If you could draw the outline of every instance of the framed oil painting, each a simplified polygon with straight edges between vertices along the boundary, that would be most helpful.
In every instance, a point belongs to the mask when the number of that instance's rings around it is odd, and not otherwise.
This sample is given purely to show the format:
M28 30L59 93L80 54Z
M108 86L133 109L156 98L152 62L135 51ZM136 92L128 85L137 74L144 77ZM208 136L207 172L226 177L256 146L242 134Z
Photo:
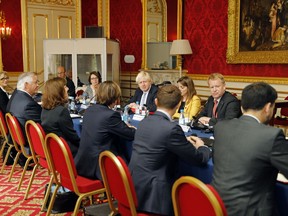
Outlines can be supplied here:
M238 64L248 63L259 64L273 64L279 63L288 64L288 1L284 0L229 0L228 11L228 40L227 59L227 63Z

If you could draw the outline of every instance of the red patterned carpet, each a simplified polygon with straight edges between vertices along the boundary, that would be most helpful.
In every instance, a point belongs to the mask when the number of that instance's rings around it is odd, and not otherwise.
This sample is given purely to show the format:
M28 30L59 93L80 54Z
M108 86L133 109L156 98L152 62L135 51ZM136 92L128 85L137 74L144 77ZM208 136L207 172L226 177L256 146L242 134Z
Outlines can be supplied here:
M24 200L24 197L29 180L32 171L27 171L20 191L17 191L18 183L20 179L22 173L22 169L18 164L10 182L8 182L8 177L10 173L12 166L7 166L2 174L0 174L0 215L3 216L7 215L12 216L31 216L46 215L45 211L40 213L41 205L43 201L45 186L49 181L47 170L43 169L38 169L27 200ZM60 214L52 214L55 215L63 215L67 216L72 214L72 212L68 213ZM83 215L83 211L80 210L78 215ZM1 157L0 167L2 167L2 159Z

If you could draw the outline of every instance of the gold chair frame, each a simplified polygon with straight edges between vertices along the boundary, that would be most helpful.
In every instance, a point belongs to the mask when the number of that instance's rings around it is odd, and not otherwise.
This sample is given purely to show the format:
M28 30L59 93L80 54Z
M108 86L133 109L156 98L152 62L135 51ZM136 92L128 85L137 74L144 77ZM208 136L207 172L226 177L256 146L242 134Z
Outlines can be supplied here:
M50 215L54 204L57 192L59 188L62 184L61 183L60 177L61 173L57 174L55 167L53 162L51 153L47 146L48 144L47 145L48 140L52 138L53 139L58 143L63 153L68 169L73 189L73 193L74 191L79 197L74 208L73 214L71 215L77 216L81 202L84 198L89 197L93 195L102 193L106 192L106 190L103 186L103 188L92 191L85 193L80 193L77 186L71 163L69 156L64 144L60 138L55 134L54 133L50 133L46 135L44 145L44 149L49 168L52 173L54 181L56 185L55 189L52 195L48 209L46 215ZM44 199L44 203L46 203L48 199L49 195L50 188L48 188Z
M178 190L182 184L189 184L194 186L198 188L207 198L211 204L214 210L215 214L215 216L224 216L223 211L220 204L218 200L212 191L201 181L193 177L189 176L182 176L184 177L180 177L173 185L172 190L172 199L174 212L175 216L181 216L179 212L180 212L179 206L181 205L179 202L177 194L178 194Z
M28 126L31 125L37 132L38 136L40 140L40 143L42 146L44 152L44 146L45 138L42 133L37 124L32 120L30 120L26 122L25 127L26 137L27 137L31 153L32 158L35 164L34 168L33 169L32 174L30 177L30 178L26 191L24 198L25 200L27 199L36 173L37 168L40 166L39 161L39 155L37 155L35 151L34 146L32 143L31 136L28 130ZM53 179L53 176L51 176L48 187L50 190ZM41 211L43 211L46 204L45 202L42 206ZM49 168L48 170L48 174L50 174ZM48 162L47 163L48 165Z
M137 215L137 213L134 200L132 195L131 188L129 184L127 176L123 167L121 163L115 155L111 152L107 150L101 153L99 158L99 162L101 173L105 188L106 188L106 192L108 200L109 206L111 210L112 211L110 215L116 215L119 213L118 208L116 208L113 202L110 186L109 187L106 171L104 165L104 157L107 157L112 160L117 167L121 176L123 182L130 207L131 215Z
M15 148L17 152L15 159L14 157L14 162L11 170L10 173L8 180L10 182L16 166L19 159L21 152L27 159L25 165L23 169L22 173L17 189L17 191L19 191L21 187L26 172L29 164L32 159L33 159L32 156L27 154L25 148L24 149L25 141L26 140L21 140L24 141L20 143L16 143L15 138L13 135L12 130L14 127L15 131L15 135L17 136L18 140L20 140L21 134L19 134L24 132L21 131L21 128L17 128L17 123L15 122L19 120L17 120L17 118L13 116L9 113L6 113L6 119L7 125L9 129L10 134ZM9 122L10 121L12 125L10 125ZM18 122L19 124L20 126L20 123ZM12 129L11 126L13 127ZM19 147L20 145L20 149Z
M6 155L3 162L0 173L2 174L6 165L8 158L11 152L11 150L14 146L13 144L9 143L8 134L6 134L5 129L3 123L7 124L6 123L6 120L4 115L5 114L1 113L0 126L1 135L4 139L4 141L3 141L0 153L0 158L3 155L4 149L7 143L8 147L9 146L7 151L6 154ZM7 128L8 132L9 132L8 126Z

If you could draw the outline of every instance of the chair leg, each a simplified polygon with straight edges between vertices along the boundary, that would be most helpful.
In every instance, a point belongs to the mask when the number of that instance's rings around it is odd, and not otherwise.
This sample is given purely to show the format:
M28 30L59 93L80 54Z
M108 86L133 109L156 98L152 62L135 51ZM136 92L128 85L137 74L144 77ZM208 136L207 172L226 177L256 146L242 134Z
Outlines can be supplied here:
M47 204L48 199L51 189L54 177L53 176L52 174L50 178L50 179L46 192L43 203L41 208L41 212L43 212L46 207L46 202Z
M5 147L7 143L7 142L5 139L2 144L2 146L0 152L0 158L3 154L3 152ZM3 158L4 158L4 157L3 156Z
M37 163L34 167L32 173L32 174L29 181L26 191L24 198L25 201L28 197L28 195L30 191L31 186L33 182L36 172L37 168L39 167L39 163Z
M27 170L28 166L30 162L30 161L34 158L30 157L26 160L25 165L23 169L21 177L17 188L17 191L19 191L23 182L25 174Z
M46 211L46 216L50 216L52 209L54 205L55 199L57 194L58 188L59 190L60 185L56 184L56 186L51 198L50 201L47 212Z
M13 165L11 170L10 173L8 180L8 182L10 182L15 169L17 163L19 159L21 152L17 152L16 157L15 157Z
M11 152L11 150L13 147L14 146L10 145L7 151L6 156L5 155L4 161L2 165L2 167L0 173L2 174L6 165L8 158Z

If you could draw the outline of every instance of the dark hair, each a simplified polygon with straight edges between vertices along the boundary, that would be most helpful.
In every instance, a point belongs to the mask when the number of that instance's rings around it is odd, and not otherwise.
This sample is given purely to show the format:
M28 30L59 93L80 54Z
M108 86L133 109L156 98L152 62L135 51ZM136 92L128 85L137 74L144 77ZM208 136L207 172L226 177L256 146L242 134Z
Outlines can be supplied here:
M162 107L168 109L174 109L180 103L182 96L181 98L181 93L179 89L174 85L167 85L160 88L159 89L157 93L157 95L158 107Z
M42 97L42 107L45 109L50 110L60 105L64 105L68 102L68 98L65 97L65 91L66 91L64 87L66 84L66 79L60 78L61 77L56 77L46 81L46 82L44 86L44 91Z
M101 75L99 71L95 72L97 71L93 71L89 73L88 81L90 85L91 83L91 76L94 75L98 78L99 83L103 82L102 81Z
M275 89L273 87L266 83L262 82L256 82L245 87L242 92L241 103L241 105L244 111L251 109L254 110L260 110L268 103L274 104L277 98L277 93Z
M188 93L187 97L187 101L190 101L191 100L193 96L197 94L194 84L193 80L187 76L182 76L184 77L179 78L177 82L178 83L179 83L184 86L186 86L188 91L187 93Z
M97 98L97 103L106 105L108 106L115 102L115 101L121 97L121 90L119 86L116 82L112 81L106 81L102 83L101 83L98 90L96 94Z

